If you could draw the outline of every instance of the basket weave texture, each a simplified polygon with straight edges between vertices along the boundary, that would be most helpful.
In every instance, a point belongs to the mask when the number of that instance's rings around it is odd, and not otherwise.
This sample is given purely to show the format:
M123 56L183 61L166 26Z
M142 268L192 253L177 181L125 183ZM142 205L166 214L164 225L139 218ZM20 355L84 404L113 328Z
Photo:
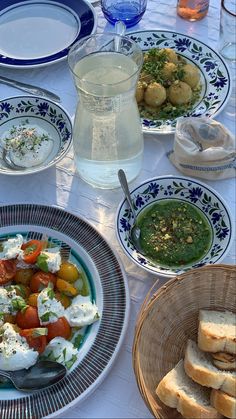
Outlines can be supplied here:
M232 265L210 265L189 271L170 280L155 293L155 284L148 294L141 309L137 320L133 348L133 367L140 392L148 408L156 418L167 419L183 418L177 410L165 406L158 398L155 393L156 388L161 379L173 368L184 355L186 344L189 338L197 342L198 316L200 309L227 310L235 312L236 308L236 267Z

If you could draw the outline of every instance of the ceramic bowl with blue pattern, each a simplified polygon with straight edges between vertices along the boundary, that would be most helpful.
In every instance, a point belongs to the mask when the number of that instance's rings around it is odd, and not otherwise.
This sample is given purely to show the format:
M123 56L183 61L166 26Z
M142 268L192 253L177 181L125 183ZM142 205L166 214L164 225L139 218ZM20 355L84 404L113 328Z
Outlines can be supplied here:
M207 185L194 179L178 176L163 176L147 180L131 191L131 196L137 216L153 204L166 200L176 200L189 203L199 211L206 220L211 231L211 241L208 250L201 259L189 264L176 267L170 267L155 263L149 258L139 252L134 246L130 238L130 233L134 218L126 199L123 200L119 206L116 219L116 231L119 242L123 250L130 259L140 267L151 273L168 278L185 272L193 268L197 268L205 265L218 263L224 259L229 250L233 240L232 223L232 217L227 205L217 192Z
M183 58L190 64L194 64L198 69L200 73L200 81L201 89L199 98L191 110L182 116L189 116L200 117L198 116L215 117L224 108L230 96L231 88L230 74L226 64L222 57L213 49L204 43L188 35L170 31L152 30L132 32L128 36L139 45L144 53L152 48L170 48ZM143 132L148 133L169 134L175 132L176 123L177 119L159 120L141 118Z
M59 105L47 99L35 96L18 96L8 98L0 101L0 174L13 175L24 175L39 172L56 164L66 155L72 143L72 123L70 117L64 109ZM43 161L36 165L29 167L21 167L12 163L5 151L5 144L1 139L8 137L11 130L23 126L36 127L37 131L45 133L50 139L52 145L48 151Z

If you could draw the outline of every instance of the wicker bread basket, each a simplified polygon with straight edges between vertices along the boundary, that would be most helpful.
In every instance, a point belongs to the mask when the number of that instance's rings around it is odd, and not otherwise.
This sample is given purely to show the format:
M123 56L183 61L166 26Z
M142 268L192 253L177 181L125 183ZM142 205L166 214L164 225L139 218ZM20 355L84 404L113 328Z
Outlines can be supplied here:
M155 389L160 381L177 363L183 356L188 338L197 341L198 317L200 308L220 310L229 310L235 312L236 308L236 267L231 265L209 265L204 267L192 270L170 280L155 293L155 284L148 294L140 311L136 326L133 348L133 366L140 392L149 409L156 418L183 418L176 410L164 405L155 394Z

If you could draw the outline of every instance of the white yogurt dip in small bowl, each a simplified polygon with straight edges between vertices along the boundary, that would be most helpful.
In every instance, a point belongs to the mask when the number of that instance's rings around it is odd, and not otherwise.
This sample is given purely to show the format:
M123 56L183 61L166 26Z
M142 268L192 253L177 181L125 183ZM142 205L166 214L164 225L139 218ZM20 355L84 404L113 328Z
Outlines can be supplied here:
M66 111L59 105L51 101L44 98L33 96L18 96L5 99L0 101L0 173L11 175L28 174L41 171L56 164L63 158L70 148L72 141L72 123L70 118Z

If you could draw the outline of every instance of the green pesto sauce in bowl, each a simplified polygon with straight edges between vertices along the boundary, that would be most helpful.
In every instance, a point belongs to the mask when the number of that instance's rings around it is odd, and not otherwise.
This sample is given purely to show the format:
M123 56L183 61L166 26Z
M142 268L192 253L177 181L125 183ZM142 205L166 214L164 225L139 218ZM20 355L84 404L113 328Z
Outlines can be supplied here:
M211 227L205 215L190 203L177 200L164 200L151 205L139 214L137 223L141 230L141 246L145 252L145 256L149 258L155 263L168 267L178 267L196 262L202 259L209 249L212 241L212 232Z

